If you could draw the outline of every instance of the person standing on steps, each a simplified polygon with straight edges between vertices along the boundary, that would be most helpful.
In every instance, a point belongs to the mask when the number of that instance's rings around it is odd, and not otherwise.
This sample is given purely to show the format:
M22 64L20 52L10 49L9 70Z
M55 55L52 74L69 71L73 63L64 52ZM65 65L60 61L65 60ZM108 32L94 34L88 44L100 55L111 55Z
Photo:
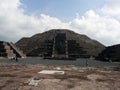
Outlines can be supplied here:
M17 63L18 61L18 59L16 55L15 60Z
M14 57L11 57L10 60L13 61L14 59Z
M12 58L9 60L14 61L18 62L18 60L17 56L13 56L15 57L10 57Z
M88 60L86 58L86 66L88 66Z

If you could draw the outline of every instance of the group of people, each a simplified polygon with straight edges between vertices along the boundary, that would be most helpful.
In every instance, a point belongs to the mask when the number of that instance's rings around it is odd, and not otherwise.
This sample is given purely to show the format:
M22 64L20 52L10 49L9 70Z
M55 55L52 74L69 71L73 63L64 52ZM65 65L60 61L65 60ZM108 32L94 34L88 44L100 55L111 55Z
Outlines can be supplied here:
M16 57L11 57L11 61L14 61L18 62L18 58Z

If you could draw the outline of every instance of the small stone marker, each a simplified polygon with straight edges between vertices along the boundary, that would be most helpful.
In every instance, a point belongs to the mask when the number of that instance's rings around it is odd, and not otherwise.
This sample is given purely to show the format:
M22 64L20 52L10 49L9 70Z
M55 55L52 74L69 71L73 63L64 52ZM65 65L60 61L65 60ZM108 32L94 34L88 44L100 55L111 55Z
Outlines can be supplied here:
M35 86L39 86L38 85L41 80L41 79L36 78L32 78L29 83L29 85Z

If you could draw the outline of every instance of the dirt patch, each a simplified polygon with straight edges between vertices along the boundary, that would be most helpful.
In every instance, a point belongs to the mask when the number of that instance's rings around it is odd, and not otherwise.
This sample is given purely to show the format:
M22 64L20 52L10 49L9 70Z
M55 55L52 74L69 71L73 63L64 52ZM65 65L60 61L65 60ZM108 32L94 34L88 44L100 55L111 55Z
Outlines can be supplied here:
M109 68L101 67L97 68L93 67L74 67L73 69L73 66L62 66L60 67L56 66L52 66L34 65L0 65L0 90L40 90L38 89L43 90L120 90L120 72L118 71L112 71L111 66L109 70ZM58 75L54 74L53 75L41 74L37 73L43 70L61 70L65 72L65 74L63 75ZM42 80L38 83L38 86L33 86L29 85L29 80L33 78L38 78Z

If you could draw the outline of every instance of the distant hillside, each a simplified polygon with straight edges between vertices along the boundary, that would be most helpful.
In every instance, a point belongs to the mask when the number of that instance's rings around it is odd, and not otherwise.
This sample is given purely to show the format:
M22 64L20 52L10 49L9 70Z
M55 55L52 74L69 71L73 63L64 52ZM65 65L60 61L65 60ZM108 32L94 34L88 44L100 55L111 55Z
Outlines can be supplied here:
M120 63L120 44L116 45L112 45L114 46L105 47L107 48L101 52L97 58L98 59L105 61L110 61L108 60L115 61L119 61Z
M64 29L52 29L54 30L46 31L47 32L37 34L29 38L23 38L17 42L16 43L17 46L25 52L23 53L25 53L29 56L36 56L53 57L67 57L65 58L72 57L79 57L83 58L85 57L89 57L93 56L94 57L98 55L98 54L102 52L101 51L105 49L105 46L100 43L97 41L91 39L87 36L86 35L78 34L70 30Z

